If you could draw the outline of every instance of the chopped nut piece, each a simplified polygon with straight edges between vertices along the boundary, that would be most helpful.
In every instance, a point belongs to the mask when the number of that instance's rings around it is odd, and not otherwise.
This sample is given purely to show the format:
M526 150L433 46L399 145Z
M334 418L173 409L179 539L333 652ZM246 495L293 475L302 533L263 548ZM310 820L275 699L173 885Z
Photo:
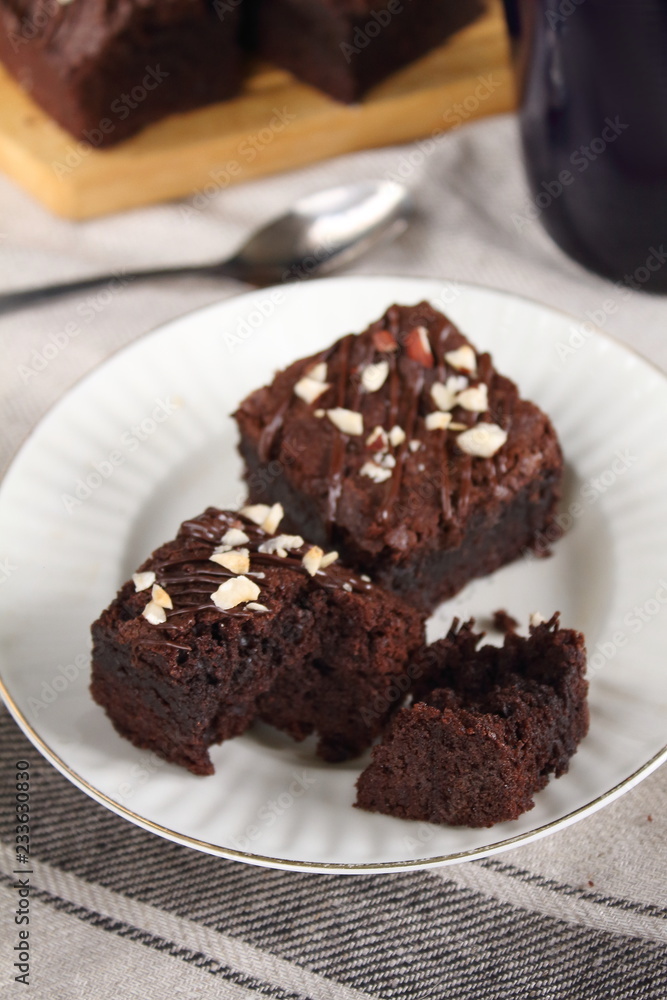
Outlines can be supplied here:
M166 622L166 609L155 602L156 601L150 600L142 612L143 617L152 625L157 625Z
M332 552L325 554L322 559L320 565L320 569L325 569L332 564L338 559L339 555L338 551L332 551Z
M163 608L173 609L173 603L171 598L167 591L157 584L152 585L151 598L153 602Z
M262 604L254 602L251 602L246 605L247 609L260 612L268 612L270 609L266 606Z
M419 326L412 329L408 334L405 341L406 352L408 357L420 363L427 368L432 368L434 364L433 354L430 345L428 334L428 330L423 326Z
M441 410L446 411L453 409L457 402L457 394L466 388L468 384L468 380L466 376L449 376L444 384L440 382L435 382L431 388L431 397L436 406Z
M246 548L234 551L230 551L226 553L213 553L208 559L234 573L239 574L247 573L250 568L249 552Z
M314 576L320 567L324 556L323 550L318 546L312 546L304 555L302 559L302 563L309 575Z
M536 627L546 622L548 620L538 611L531 613L529 620L529 624L534 627Z
M140 572L133 574L132 579L135 586L135 592L139 592L147 589L152 586L156 578L155 572L151 571L147 571L143 572Z
M448 427L452 419L451 414L440 411L434 411L426 416L425 421L426 429L430 431L435 430L443 430Z
M469 386L469 378L465 375L451 375L447 377L445 384L447 388L457 394Z
M373 333L372 338L375 348L382 353L387 353L396 351L398 347L398 343L392 334L388 330L381 329Z
M326 414L326 411L323 409L318 409L314 411L314 416L319 419L323 418Z
M240 514L246 517L257 525L262 525L270 510L269 504L256 504L241 508Z
M348 592L352 592L353 588L351 584L347 582L346 582L342 584L342 589L343 589Z
M235 576L222 583L215 592L210 595L213 602L220 610L229 610L241 603L255 600L260 595L260 587L245 576Z
M241 530L236 528L230 528L221 539L222 546L223 545L235 546L247 544L250 540L247 534Z
M342 432L349 435L357 436L363 434L363 418L361 413L340 407L327 410L327 415L330 421Z
M388 376L389 370L389 364L385 359L374 364L367 365L361 372L361 379L362 385L365 391L370 393L379 390L385 382Z
M456 404L470 411L481 413L485 412L488 408L488 387L484 382L479 385L474 387L466 388L456 396Z
M446 385L440 382L434 382L431 388L430 394L433 401L440 411L446 412L451 410L454 406L456 402L456 393Z
M499 425L482 422L460 434L456 440L459 447L466 453L476 457L488 458L495 454L505 443L507 439L507 434Z
M300 547L304 544L303 538L297 534L293 536L285 534L281 534L269 539L261 544L257 550L262 553L276 554L283 558L287 556L288 550L296 549Z
M422 447L422 442L416 439L414 439L409 442L409 448L412 453L416 452Z
M212 554L209 556L209 560L222 566L225 568L229 568L227 565L226 560L229 555L231 551L228 547L219 547L222 549L226 549L226 551L222 551L214 550Z
M284 516L284 509L280 503L274 503L269 509L269 511L261 526L263 530L272 535L277 529Z
M312 366L306 373L306 377L321 383L325 383L327 379L327 362L319 362Z
M294 393L307 404L311 404L330 387L328 383L322 382L308 376L300 379L294 386Z
M394 425L389 432L389 441L393 447L398 447L405 441L406 437L405 431L399 425Z
M472 372L476 372L477 365L475 352L470 345L464 345L455 350L445 353L444 357L446 362L456 369Z
M377 425L366 440L366 444L371 450L378 451L386 451L389 444L389 439L387 433L382 427Z
M453 431L464 431L470 428L468 425L464 423L456 422L452 421L449 425L449 429Z
M368 461L360 468L360 474L369 478L375 483L382 483L391 477L392 473L390 469L384 468L372 461Z
M396 465L396 460L394 456L390 454L385 454L380 460L381 466L388 469L393 469Z
M362 574L360 577L361 580L367 583L371 583L371 579L368 575Z

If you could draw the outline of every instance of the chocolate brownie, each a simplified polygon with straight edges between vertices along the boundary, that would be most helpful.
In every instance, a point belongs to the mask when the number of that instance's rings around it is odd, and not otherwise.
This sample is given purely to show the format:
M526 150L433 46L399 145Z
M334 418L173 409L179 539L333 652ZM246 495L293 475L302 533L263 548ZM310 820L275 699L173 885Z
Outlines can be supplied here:
M495 370L489 353L477 353L455 325L425 302L412 306L393 306L361 335L347 335L327 349L297 362L278 374L272 384L248 395L236 413L251 502L282 502L290 525L318 544L334 546L346 563L372 575L375 581L426 611L452 595L474 577L487 574L532 548L545 555L544 538L557 539L556 506L560 496L563 465L560 445L550 420L536 405L521 398L515 384Z
M449 36L479 16L484 8L483 0L413 0L409 3L398 0L251 0L248 4L248 33L251 46L262 56L291 71L297 78L322 90L339 101L353 102L378 82L443 42Z
M337 563L336 556L277 530L282 511L276 507L253 506L239 513L211 509L182 525L175 540L159 547L122 588L111 605L93 625L92 694L122 735L199 775L213 773L208 746L242 733L258 717L300 739L315 731L319 736L318 753L331 762L357 754L371 743L404 695L393 683L404 676L407 661L424 642L422 616ZM362 714L362 708L372 702L377 710Z
M500 648L488 645L477 649L481 636L472 632L472 621L457 629L456 621L446 638L423 650L411 665L409 673L415 678L413 706L400 710L390 722L381 744L372 750L372 762L358 778L357 807L405 818L454 825L484 827L516 818L534 806L533 795L545 786L551 773L558 777L567 771L570 758L588 729L587 683L584 677L586 656L582 634L560 627L557 613L549 622L531 625L529 638L510 633Z
M207 0L0 0L0 59L34 100L75 137L96 147L110 146L169 114L184 111L230 97L239 90L241 78L241 52L238 37L238 5L232 6L222 19Z

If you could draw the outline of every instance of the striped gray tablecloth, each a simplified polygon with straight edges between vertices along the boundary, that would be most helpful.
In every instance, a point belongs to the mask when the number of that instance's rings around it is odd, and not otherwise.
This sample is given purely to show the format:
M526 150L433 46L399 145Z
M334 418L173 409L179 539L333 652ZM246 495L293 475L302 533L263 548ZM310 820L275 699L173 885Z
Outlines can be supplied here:
M666 840L667 770L660 770L628 794L574 827L492 859L424 872L378 876L309 875L261 869L209 857L159 839L127 823L89 799L46 763L3 710L0 714L0 749L4 793L13 786L16 761L30 763L32 837L29 986L14 981L19 891L14 873L14 821L6 798L1 811L0 996L98 1000L205 1000L210 997L335 998L577 998L657 998L667 996L667 873ZM500 118L458 130L431 144L358 154L235 189L211 188L191 201L76 225L54 220L0 179L0 290L108 269L221 257L252 227L302 192L361 177L398 176L414 184L425 210L406 236L361 263L355 272L431 275L483 283L529 295L595 321L667 369L667 300L640 293L627 294L569 262L528 217L529 193L523 185L513 118ZM80 376L122 346L162 321L239 291L237 286L190 279L165 285L127 286L92 301L70 300L0 318L0 462L3 469L33 424Z

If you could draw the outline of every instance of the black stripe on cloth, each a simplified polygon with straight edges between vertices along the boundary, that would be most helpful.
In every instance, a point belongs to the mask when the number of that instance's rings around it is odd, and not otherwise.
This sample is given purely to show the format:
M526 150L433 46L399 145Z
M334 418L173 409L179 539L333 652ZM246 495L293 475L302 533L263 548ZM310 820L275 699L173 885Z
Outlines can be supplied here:
M310 995L299 992L289 991L269 983L263 982L248 974L237 971L200 951L196 951L122 921L89 909L85 906L73 903L45 890L32 888L31 896L61 912L74 917L97 929L113 933L121 937L151 948L156 951L177 958L210 974L276 1000L311 1000ZM11 884L11 879L0 872L0 881Z
M604 931L593 931L503 903L421 872L380 876L309 875L255 868L210 857L157 838L121 820L79 792L39 757L21 738L20 750L34 763L35 823L33 831L37 856L101 885L237 938L331 979L385 998L475 996L476 1000L498 1000L517 996L547 1000L564 997L647 1000L667 996L667 962L664 950L655 944Z
M564 997L591 1000L657 1000L664 997L667 984L667 969L663 965L662 974L656 973L655 965L658 949L650 949L654 954L643 953L642 968L624 969L617 959L626 964L632 957L634 942L614 935L588 934L570 933L560 937L557 950L552 947L559 931L548 930L545 919L537 918L532 922L541 924L540 935L549 945L546 959L533 951L527 964L516 965L517 956L526 955L521 945L534 944L536 937L527 927L523 937L531 940L506 941L502 953L496 951L488 962L480 949L461 949L458 941L451 942L450 953L443 953L437 966L427 975L393 977L392 982L383 982L371 976L372 952L352 939L343 957L347 959L358 950L363 969L362 982L367 992L392 1000L399 998L435 1000L461 996L473 996L478 1000L498 1000L519 997L534 1000L560 1000ZM256 980L252 977L232 970L202 952L197 952L111 917L106 916L42 890L35 890L34 895L58 909L103 930L114 933L180 959L201 969L277 1000L295 1000L304 996ZM416 932L414 953L417 959L424 944ZM539 976L531 975L532 966L539 968ZM350 980L343 974L338 981ZM347 981L345 985L361 985Z
M547 878L531 871L492 859L486 859L479 862L480 866L520 880L525 883L531 883L557 893L578 898L584 901L600 904L613 908L636 913L661 919L667 919L667 907L660 907L653 904L642 904L634 901L593 892Z

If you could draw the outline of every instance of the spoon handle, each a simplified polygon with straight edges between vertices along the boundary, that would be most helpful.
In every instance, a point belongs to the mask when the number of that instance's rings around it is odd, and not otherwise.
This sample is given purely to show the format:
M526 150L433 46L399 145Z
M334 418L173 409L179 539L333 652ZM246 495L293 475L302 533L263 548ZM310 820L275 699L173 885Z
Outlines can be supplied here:
M234 268L223 263L212 265L205 265L170 267L145 270L111 273L41 287L22 290L14 292L0 293L0 313L6 312L36 304L44 300L78 292L83 292L106 285L110 294L115 294L128 285L141 280L197 274L204 276L234 276Z

